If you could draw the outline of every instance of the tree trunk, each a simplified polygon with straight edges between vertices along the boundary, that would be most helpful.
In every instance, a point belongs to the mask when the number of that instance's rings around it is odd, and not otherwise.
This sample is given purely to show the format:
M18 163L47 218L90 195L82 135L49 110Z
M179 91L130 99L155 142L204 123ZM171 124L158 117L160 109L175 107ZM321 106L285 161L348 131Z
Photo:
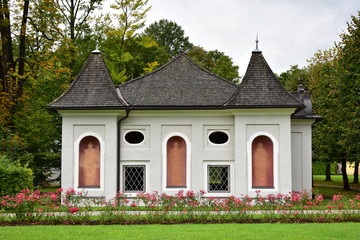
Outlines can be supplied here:
M8 5L8 0L0 0L0 26L1 40L2 56L1 60L2 68L3 72L1 74L3 82L4 92L11 93L13 92L15 85L15 79L8 75L14 70L15 64L13 54L10 18L10 13Z
M331 164L330 163L326 163L326 169L325 173L326 177L325 181L331 181Z
M359 161L355 161L355 165L354 176L353 184L354 183L358 184L359 183L358 172L359 165Z
M19 56L18 75L23 76L25 72L25 61L26 47L25 42L26 44L26 27L28 15L29 4L29 0L24 0L24 6L22 20L20 34L19 52ZM24 79L20 77L18 81L18 97L22 96L23 92L23 87Z
M346 166L347 162L345 157L342 157L341 164L342 162L342 166L341 168L342 172L343 184L343 190L351 190L350 187L350 186L346 170Z

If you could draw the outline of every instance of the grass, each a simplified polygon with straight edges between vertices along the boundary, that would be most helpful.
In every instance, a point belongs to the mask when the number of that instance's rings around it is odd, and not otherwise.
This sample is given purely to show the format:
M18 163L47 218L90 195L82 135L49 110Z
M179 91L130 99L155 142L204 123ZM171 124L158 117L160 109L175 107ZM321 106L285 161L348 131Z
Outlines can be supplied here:
M317 185L325 185L323 186L315 186L314 189L314 193L318 193L322 194L325 198L330 199L335 195L340 194L350 198L352 198L359 193L360 184L353 184L353 176L350 175L348 176L350 184L350 187L353 188L351 191L344 191L342 188L343 184L342 175L331 175L331 181L324 181L325 179L325 175L315 175L313 176L314 184ZM334 186L332 187L326 187L328 186Z
M342 186L343 184L343 182L342 175L331 175L331 181L324 181L325 179L325 175L315 175L313 176L314 184L332 185L337 186ZM355 187L360 187L360 185L352 183L354 178L352 175L349 175L348 177L350 185L350 186Z
M210 224L157 225L109 225L87 226L28 226L0 227L0 233L3 239L11 240L12 239L25 239L29 240L34 239L61 239L63 240L76 238L77 240L86 239L190 239L259 239L263 240L268 239L304 239L308 240L315 239L360 239L360 233L358 230L360 227L360 223L338 223L322 224L316 223L314 224Z

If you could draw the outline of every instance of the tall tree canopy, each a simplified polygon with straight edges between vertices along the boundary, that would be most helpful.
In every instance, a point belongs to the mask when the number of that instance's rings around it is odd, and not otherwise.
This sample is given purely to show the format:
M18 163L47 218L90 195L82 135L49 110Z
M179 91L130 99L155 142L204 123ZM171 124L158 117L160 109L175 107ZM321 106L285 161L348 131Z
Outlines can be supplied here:
M336 45L334 49L317 53L310 61L309 69L310 79L310 88L312 93L314 106L315 111L327 119L315 125L314 132L314 151L318 158L324 161L329 161L334 160L342 163L342 171L343 175L344 189L350 189L346 172L346 166L347 162L359 162L360 136L359 137L360 128L360 110L359 106L360 100L359 96L360 88L360 11L357 16L352 16L352 21L348 23L347 31L340 35L341 41Z
M185 36L185 33L181 26L174 22L166 19L162 19L157 22L157 21L151 24L144 30L144 34L154 38L160 46L163 46L169 53L173 57L181 52L185 52L191 49L193 46L189 41L189 37Z
M224 53L217 50L207 51L203 48L199 46L194 46L189 50L188 54L191 59L209 71L218 75L219 76L231 81L238 83L240 79L238 71L239 67L234 64L231 58L224 54Z

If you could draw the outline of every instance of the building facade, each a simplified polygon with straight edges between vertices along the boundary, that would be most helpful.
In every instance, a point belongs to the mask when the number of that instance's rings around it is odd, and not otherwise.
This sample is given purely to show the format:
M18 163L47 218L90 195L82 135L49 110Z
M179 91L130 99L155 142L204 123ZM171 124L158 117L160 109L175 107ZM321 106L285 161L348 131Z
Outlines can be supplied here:
M263 195L280 193L286 194L292 191L311 190L312 186L311 125L321 117L312 115L310 96L300 86L297 92L288 93L278 81L265 60L260 50L256 49L252 53L248 68L242 82L238 85L217 76L201 68L182 53L166 64L153 72L115 87L100 52L94 51L73 83L61 96L47 107L58 111L62 116L62 188L66 189L72 187L78 191L87 192L88 196L111 198L119 191L131 196L139 192L154 192L174 194L180 190L205 191L205 195L222 197L246 195L255 196L258 189Z

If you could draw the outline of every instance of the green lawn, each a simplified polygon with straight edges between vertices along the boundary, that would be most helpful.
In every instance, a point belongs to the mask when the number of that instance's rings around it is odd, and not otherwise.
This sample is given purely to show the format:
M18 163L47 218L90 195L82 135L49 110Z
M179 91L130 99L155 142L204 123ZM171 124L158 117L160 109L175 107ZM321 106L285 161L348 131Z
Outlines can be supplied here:
M330 185L342 186L343 184L342 175L331 175L331 181L324 181L325 179L325 175L314 175L313 178L315 184L319 184ZM354 178L353 177L352 175L349 175L348 178L351 186L358 187L360 187L360 185L358 184L354 184L352 183Z
M66 226L62 225L56 226L30 226L0 227L0 231L1 239L11 240L12 239L25 239L29 240L34 239L59 239L63 240L70 239L74 239L78 240L85 239L208 239L259 239L263 240L268 239L304 239L308 240L313 239L360 239L360 223L339 223L321 224L316 224L203 224L167 225L108 225L86 226Z
M325 179L325 175L315 175L313 177L314 183L315 185L317 184L329 186L335 186L333 187L320 187L316 186L314 188L314 193L318 193L322 194L325 198L330 199L331 199L333 195L338 194L339 194L352 198L360 192L358 189L360 188L360 184L354 184L352 183L353 179L353 176L348 176L350 184L350 187L353 189L350 191L345 191L342 189L343 183L342 176L340 175L331 175L331 181L324 181Z

